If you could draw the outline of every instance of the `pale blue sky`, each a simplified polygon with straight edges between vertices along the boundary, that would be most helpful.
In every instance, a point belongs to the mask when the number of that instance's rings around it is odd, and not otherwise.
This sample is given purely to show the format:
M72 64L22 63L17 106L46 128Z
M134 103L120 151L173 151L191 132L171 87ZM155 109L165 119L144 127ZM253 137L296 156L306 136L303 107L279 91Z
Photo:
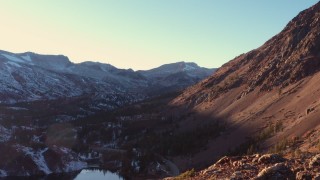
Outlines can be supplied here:
M74 62L80 62L89 60L109 63L119 68L148 69L167 63L182 61L193 61L204 67L218 67L240 54L256 48L283 29L287 23L301 11L315 4L318 0L186 0L0 0L1 23L0 34L0 49L15 52L31 51L42 54L63 54L67 56Z

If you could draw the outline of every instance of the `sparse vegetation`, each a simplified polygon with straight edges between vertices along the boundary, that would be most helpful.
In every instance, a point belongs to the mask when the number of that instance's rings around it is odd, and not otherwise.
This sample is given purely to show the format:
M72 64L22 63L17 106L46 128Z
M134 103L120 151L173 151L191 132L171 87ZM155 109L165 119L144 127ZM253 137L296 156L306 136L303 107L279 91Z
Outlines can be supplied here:
M227 78L220 83L211 87L211 91L208 95L207 101L210 101L218 96L220 93L228 91L231 89L238 87L241 83L242 82L242 78L237 74L229 76Z
M146 135L135 144L142 149L147 149L150 151L159 153L163 155L190 155L196 152L205 147L205 146L210 139L218 136L221 131L224 131L225 127L217 123L212 123L201 126L199 126L191 130L184 132L178 132L171 130L165 131L161 133L156 133L151 131L145 134Z
M174 180L185 180L185 179L194 177L196 174L195 170L194 169L190 169L192 170L189 170L183 173L176 177L174 177Z
M278 94L279 96L282 95L282 89L280 87L278 90Z
M276 123L272 124L269 125L265 128L256 136L252 138L248 138L248 140L244 143L242 144L238 147L232 150L229 150L228 155L245 155L245 154L249 155L258 152L261 143L262 143L266 140L274 135L278 132L282 130L282 122L278 121ZM283 148L283 144L279 144L274 150L278 150L279 151Z
M291 142L286 139L284 139L280 141L273 146L274 147L270 149L270 152L273 153L281 153L285 150L291 145L292 145L292 142Z
M260 142L264 141L269 138L271 137L278 132L282 130L282 122L280 121L278 121L274 124L268 125L263 131L259 133L259 134L255 139L255 141Z

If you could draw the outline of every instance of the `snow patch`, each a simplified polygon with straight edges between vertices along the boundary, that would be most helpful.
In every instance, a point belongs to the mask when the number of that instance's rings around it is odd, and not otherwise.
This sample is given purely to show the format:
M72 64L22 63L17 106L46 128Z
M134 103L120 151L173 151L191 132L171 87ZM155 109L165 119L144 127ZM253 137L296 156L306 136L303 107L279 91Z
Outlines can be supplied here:
M75 159L65 163L64 166L63 171L66 172L75 171L83 169L87 167L87 163L85 162L83 162L79 160ZM63 147L55 147L57 148L64 154L67 156L68 154L69 156L69 158L73 159L74 157L72 155L73 153L71 149Z
M4 142L8 141L11 137L12 136L12 132L8 129L0 125L0 142Z
M24 55L26 56L22 56L20 57L27 61L31 62L32 60L30 56L28 55Z
M139 172L140 171L140 167L139 162L140 161L132 160L131 165L133 168L135 172Z
M30 131L35 130L35 128L26 126L21 126L20 128L24 130L29 130Z
M17 57L11 55L5 54L0 54L10 60L16 62L21 63L25 62L23 60Z
M83 169L87 167L87 163L86 162L78 161L72 161L68 162L65 166L64 171L66 172L75 171Z
M193 66L186 64L184 68L182 69L185 71L195 70L196 68Z
M38 151L34 151L32 148L23 146L19 145L21 146L18 146L25 154L26 155L30 156L31 158L35 163L38 167L38 169L42 171L46 174L49 174L53 172L49 169L49 168L46 162L43 154L49 149L47 148Z
M7 107L7 109L18 110L29 110L29 109L21 107L15 107L11 106L13 107Z
M37 143L42 142L40 140L41 136L39 136L33 135L32 140L34 142L39 142Z
M70 154L71 152L72 151L68 148L62 147L58 148L65 154Z
M4 177L7 176L7 172L1 169L0 170L0 177Z
M22 66L15 62L9 61L5 64L8 64L19 68L22 67Z

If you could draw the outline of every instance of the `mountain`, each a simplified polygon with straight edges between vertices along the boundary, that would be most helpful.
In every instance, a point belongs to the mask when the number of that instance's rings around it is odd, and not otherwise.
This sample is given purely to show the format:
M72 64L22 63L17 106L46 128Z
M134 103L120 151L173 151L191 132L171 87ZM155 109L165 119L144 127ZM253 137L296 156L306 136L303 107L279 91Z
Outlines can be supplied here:
M14 103L19 102L62 98L67 97L91 96L99 100L105 106L96 108L107 108L111 109L126 104L138 101L150 96L156 96L162 93L167 93L180 90L185 87L192 85L213 73L213 70L199 67L193 63L194 70L191 71L183 69L172 71L168 71L160 68L156 71L152 70L148 71L138 71L119 69L109 64L104 64L97 62L85 62L77 64L71 62L66 56L58 55L41 55L29 52L18 54L2 51L0 51L0 63L1 75L0 73L1 84L0 95L2 103ZM149 89L163 89L167 87L171 87L165 91L159 91L150 93ZM169 64L165 67L173 69L177 64ZM180 72L189 72L181 77ZM190 75L194 78L191 80L187 79ZM172 78L178 79L171 82ZM178 63L182 65L185 63Z
M117 109L144 100L175 93L185 87L193 84L210 75L214 70L199 67L195 64L181 62L167 65L165 69L145 71L134 71L130 69L119 69L111 65L97 62L85 62L77 64L71 62L65 55L41 55L30 52L16 54L0 50L0 152L8 155L0 158L0 177L11 176L25 176L34 175L43 176L54 173L62 173L81 170L93 162L97 164L119 169L119 164L128 158L121 153L120 159L114 159L108 154L119 152L127 152L118 148L122 142L123 123L122 118L112 114ZM194 69L176 69L177 64L184 66L192 65ZM187 79L192 76L192 80Z
M211 166L201 171L197 172L193 170L188 171L178 176L178 178L166 178L166 180L183 179L201 180L212 179L279 179L295 179L299 180L308 179L319 179L320 175L318 169L318 163L320 159L320 155L309 154L299 155L295 157L285 158L280 155L276 154L255 154L253 155L240 156L230 157L224 157L219 160Z
M180 62L176 62L178 63L167 64L160 66L160 67L145 71L137 71L148 79L151 83L151 87L149 92L156 92L160 93L164 91L171 91L182 90L187 87L194 84L211 75L216 69L209 69L201 67L194 63Z
M291 20L283 30L260 47L237 57L224 65L208 78L186 89L176 97L172 89L179 90L182 85L191 83L194 76L203 77L195 64L181 62L171 65L166 65L147 71L137 71L118 69L110 65L92 62L74 64L63 56L40 56L48 62L37 61L36 54L27 53L19 54L1 52L0 69L2 99L5 103L11 102L28 101L14 104L0 104L1 116L0 151L4 153L10 152L10 156L4 156L0 162L0 176L12 175L16 172L23 175L32 172L39 174L47 174L53 172L64 172L70 167L74 170L86 166L85 162L98 162L101 167L114 167L130 177L139 176L143 179L171 176L193 168L197 171L203 168L208 168L197 173L191 170L183 174L181 178L230 178L238 179L245 178L275 179L299 177L307 179L316 177L320 162L319 154L320 150L320 122L318 118L320 114L320 1ZM68 115L75 108L87 112L87 116L72 116ZM94 109L114 109L121 106L112 112L89 113ZM90 110L83 110L79 105L89 103ZM21 164L32 164L29 169L22 168ZM149 100L139 101L152 96ZM311 175L302 175L309 171ZM53 63L55 58L60 59Z
M320 114L320 87L319 83L320 75L320 2L310 8L301 12L293 19L286 26L281 32L273 37L260 47L237 57L222 66L211 76L186 90L170 103L171 109L176 108L175 113L184 113L186 117L179 124L182 129L190 128L191 124L209 122L219 122L225 124L225 130L220 136L210 140L204 150L196 153L187 160L191 163L185 163L185 159L177 157L175 161L180 168L185 170L194 167L200 168L212 163L220 157L227 154L235 154L272 151L288 153L295 151L310 152L319 152L320 122L318 118Z

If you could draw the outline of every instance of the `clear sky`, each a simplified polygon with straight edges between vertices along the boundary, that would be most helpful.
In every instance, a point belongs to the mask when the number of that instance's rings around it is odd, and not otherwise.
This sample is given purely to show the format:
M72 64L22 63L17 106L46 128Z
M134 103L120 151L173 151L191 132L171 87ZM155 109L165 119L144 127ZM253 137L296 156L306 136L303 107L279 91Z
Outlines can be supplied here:
M108 63L120 68L132 68L136 70L153 68L162 64L180 61L192 61L204 67L219 67L236 56L256 48L283 29L287 23L301 11L315 4L319 0L188 0L0 0L0 49L13 52L23 52L30 51L42 54L63 54L69 57L72 62L93 61Z

